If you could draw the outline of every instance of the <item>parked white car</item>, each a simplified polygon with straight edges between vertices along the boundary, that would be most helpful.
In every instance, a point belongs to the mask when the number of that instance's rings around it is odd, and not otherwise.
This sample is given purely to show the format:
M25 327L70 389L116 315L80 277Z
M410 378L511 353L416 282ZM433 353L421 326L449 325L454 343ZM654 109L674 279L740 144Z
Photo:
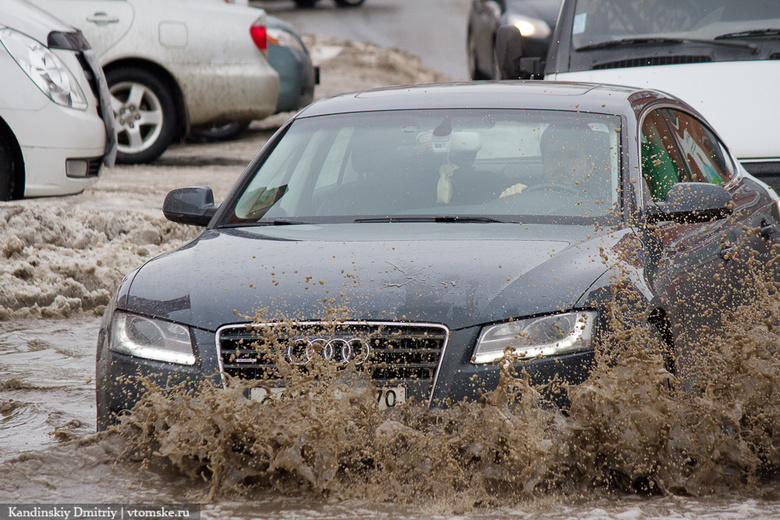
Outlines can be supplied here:
M206 0L30 0L66 22L80 29L94 48L105 73L112 96L112 103L118 126L118 163L141 163L153 161L161 155L172 141L186 136L192 129L239 120L263 119L276 111L279 86L278 73L268 64L265 13L262 9Z
M0 136L0 200L78 193L96 181L103 161L111 166L116 150L112 146L114 136L112 115L108 102L109 96L102 71L83 36L57 19L22 0L3 0L0 16ZM101 113L100 96L104 100Z

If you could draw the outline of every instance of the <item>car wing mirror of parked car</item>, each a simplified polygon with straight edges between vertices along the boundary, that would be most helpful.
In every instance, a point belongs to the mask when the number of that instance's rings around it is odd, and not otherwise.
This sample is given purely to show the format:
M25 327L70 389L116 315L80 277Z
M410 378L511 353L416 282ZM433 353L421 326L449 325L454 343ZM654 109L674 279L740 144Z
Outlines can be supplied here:
M674 221L680 223L704 222L726 217L732 212L733 204L731 195L721 186L706 183L694 182L676 183L669 191L664 201L656 203L648 207L647 220L651 223L669 221Z
M544 66L540 57L523 57L523 36L515 26L502 26L497 29L495 46L496 58L501 79L541 79L544 74Z
M176 189L167 194L163 204L163 213L168 220L179 223L200 226L207 226L219 206L215 206L213 192L210 187L202 186L195 186Z

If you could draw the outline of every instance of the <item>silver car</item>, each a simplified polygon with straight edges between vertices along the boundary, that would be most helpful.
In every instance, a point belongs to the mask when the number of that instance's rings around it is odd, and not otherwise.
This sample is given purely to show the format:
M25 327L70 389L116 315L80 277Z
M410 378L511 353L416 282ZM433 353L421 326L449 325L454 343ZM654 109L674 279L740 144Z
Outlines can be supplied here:
M268 42L264 11L257 8L204 0L31 0L81 30L95 50L103 67L111 91L113 108L118 124L119 147L117 161L123 163L143 163L153 161L163 153L171 142L188 134L191 128L244 120L262 119L275 112L278 98L279 76L267 60Z

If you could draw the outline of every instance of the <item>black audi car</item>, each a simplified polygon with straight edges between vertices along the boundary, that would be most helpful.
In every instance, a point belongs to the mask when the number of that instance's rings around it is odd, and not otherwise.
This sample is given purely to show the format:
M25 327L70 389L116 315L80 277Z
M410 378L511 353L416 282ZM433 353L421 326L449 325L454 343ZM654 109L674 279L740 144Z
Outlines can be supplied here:
M686 378L686 353L703 345L699 332L717 333L719 312L740 303L737 287L748 263L768 263L775 257L779 214L777 194L745 172L713 129L690 106L661 92L590 84L508 81L393 87L340 95L315 102L291 119L261 149L225 200L217 207L209 187L188 187L169 192L162 209L169 220L205 227L197 240L151 260L127 276L106 309L97 344L97 415L101 430L137 403L144 389L137 375L165 387L249 383L246 397L263 398L285 387L282 365L303 370L314 360L360 371L374 382L379 408L413 400L435 406L480 397L497 386L502 364L517 363L534 382L582 383L594 364L594 348L612 329L616 297L628 323L656 333L669 372ZM550 398L564 403L565 391Z

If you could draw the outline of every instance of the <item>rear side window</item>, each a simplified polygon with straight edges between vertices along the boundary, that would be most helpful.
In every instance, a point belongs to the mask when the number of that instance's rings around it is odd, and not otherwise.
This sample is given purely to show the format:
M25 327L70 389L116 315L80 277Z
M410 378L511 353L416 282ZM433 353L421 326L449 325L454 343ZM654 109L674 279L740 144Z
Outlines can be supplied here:
M670 129L677 141L679 148L690 171L692 181L722 185L729 181L734 175L734 165L723 144L708 127L691 115L677 110L668 109L664 110Z
M642 173L654 201L663 201L669 190L675 183L689 181L689 175L675 145L675 141L659 110L655 110L646 116L642 125L641 145L642 159Z

